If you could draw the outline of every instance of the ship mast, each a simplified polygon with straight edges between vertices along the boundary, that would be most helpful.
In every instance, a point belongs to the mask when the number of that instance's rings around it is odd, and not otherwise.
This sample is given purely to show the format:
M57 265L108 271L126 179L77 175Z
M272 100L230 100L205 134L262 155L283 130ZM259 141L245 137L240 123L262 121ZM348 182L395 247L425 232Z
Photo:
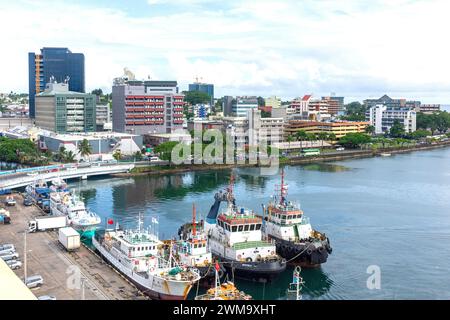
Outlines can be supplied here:
M284 168L282 168L281 171L281 178L280 195L280 204L283 204L287 191L287 189L284 183Z
M192 224L193 226L193 237L197 236L196 235L196 212L195 203L193 203L193 218L192 216L193 220Z

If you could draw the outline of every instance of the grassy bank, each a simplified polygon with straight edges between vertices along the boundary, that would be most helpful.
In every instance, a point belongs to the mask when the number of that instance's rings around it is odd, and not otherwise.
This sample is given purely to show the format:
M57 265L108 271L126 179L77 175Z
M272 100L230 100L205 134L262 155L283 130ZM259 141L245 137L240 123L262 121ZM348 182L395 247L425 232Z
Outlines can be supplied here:
M319 156L286 158L280 158L280 164L288 165L305 164L353 159L379 156L384 153L396 154L417 151L428 150L450 146L450 141L417 146L394 147L372 150L353 150L343 153L323 154ZM179 173L195 171L218 170L229 169L239 167L258 167L258 165L248 164L212 164L214 165L202 164L197 165L178 165L156 166L142 166L134 168L131 172L127 173L114 174L114 176L120 177L124 177L144 175L153 175L173 173Z

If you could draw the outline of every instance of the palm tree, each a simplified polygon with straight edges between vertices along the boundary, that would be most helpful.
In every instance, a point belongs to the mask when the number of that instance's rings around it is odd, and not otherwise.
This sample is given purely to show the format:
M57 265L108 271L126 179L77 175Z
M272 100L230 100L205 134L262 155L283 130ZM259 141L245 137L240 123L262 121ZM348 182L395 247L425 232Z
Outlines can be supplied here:
M328 133L324 132L319 132L317 136L320 141L321 139L321 146L323 149L323 141L327 139L328 137Z
M300 130L295 133L295 138L296 136L297 140L301 142L300 147L301 150L302 148L302 141L306 140L307 138L307 134L304 130Z
M64 162L74 162L75 160L75 155L72 151L68 151L67 153L66 151Z
M78 145L78 149L80 154L84 159L85 156L89 156L92 153L92 149L90 145L88 140L87 139L83 139L81 143Z
M369 125L365 128L365 132L370 135L373 135L375 132L375 127L373 125Z
M294 140L292 136L293 135L289 135L286 140L288 141L286 142L290 142L289 143L293 141Z
M116 149L113 154L113 158L118 161L122 158L122 155L120 149Z
M57 156L59 161L64 162L65 162L67 154L66 148L63 146L62 145L59 149L59 152Z

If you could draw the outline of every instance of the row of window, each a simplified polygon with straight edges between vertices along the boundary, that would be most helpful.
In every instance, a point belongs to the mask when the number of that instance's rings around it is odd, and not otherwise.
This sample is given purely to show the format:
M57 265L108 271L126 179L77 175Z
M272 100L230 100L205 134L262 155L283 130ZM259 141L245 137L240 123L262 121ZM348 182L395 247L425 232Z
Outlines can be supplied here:
M230 226L230 224L224 222L219 220L218 223L221 227L228 231L234 232L251 231L260 230L261 228L261 224L257 223L258 224L254 224L236 225Z
M141 247L131 247L130 250L134 252L135 251L142 251L155 250L156 248L156 246L143 246Z

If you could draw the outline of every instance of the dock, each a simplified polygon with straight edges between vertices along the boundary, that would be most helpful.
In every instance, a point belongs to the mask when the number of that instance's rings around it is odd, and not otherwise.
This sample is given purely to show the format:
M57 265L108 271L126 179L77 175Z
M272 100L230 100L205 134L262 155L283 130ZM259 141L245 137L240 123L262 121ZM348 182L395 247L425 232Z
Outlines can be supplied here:
M10 212L11 224L0 224L0 244L13 243L19 255L19 259L22 263L22 267L13 271L20 279L24 279L24 244L26 238L27 258L27 277L39 274L44 278L44 284L40 287L31 290L37 297L45 295L55 296L57 300L142 300L148 299L131 283L102 259L92 250L84 245L73 252L67 252L63 246L59 243L57 231L50 231L30 233L25 233L28 226L28 221L37 216L45 215L38 206L23 206L23 195L14 192L17 205L6 207L4 203L6 196L0 196L0 207L4 208Z

